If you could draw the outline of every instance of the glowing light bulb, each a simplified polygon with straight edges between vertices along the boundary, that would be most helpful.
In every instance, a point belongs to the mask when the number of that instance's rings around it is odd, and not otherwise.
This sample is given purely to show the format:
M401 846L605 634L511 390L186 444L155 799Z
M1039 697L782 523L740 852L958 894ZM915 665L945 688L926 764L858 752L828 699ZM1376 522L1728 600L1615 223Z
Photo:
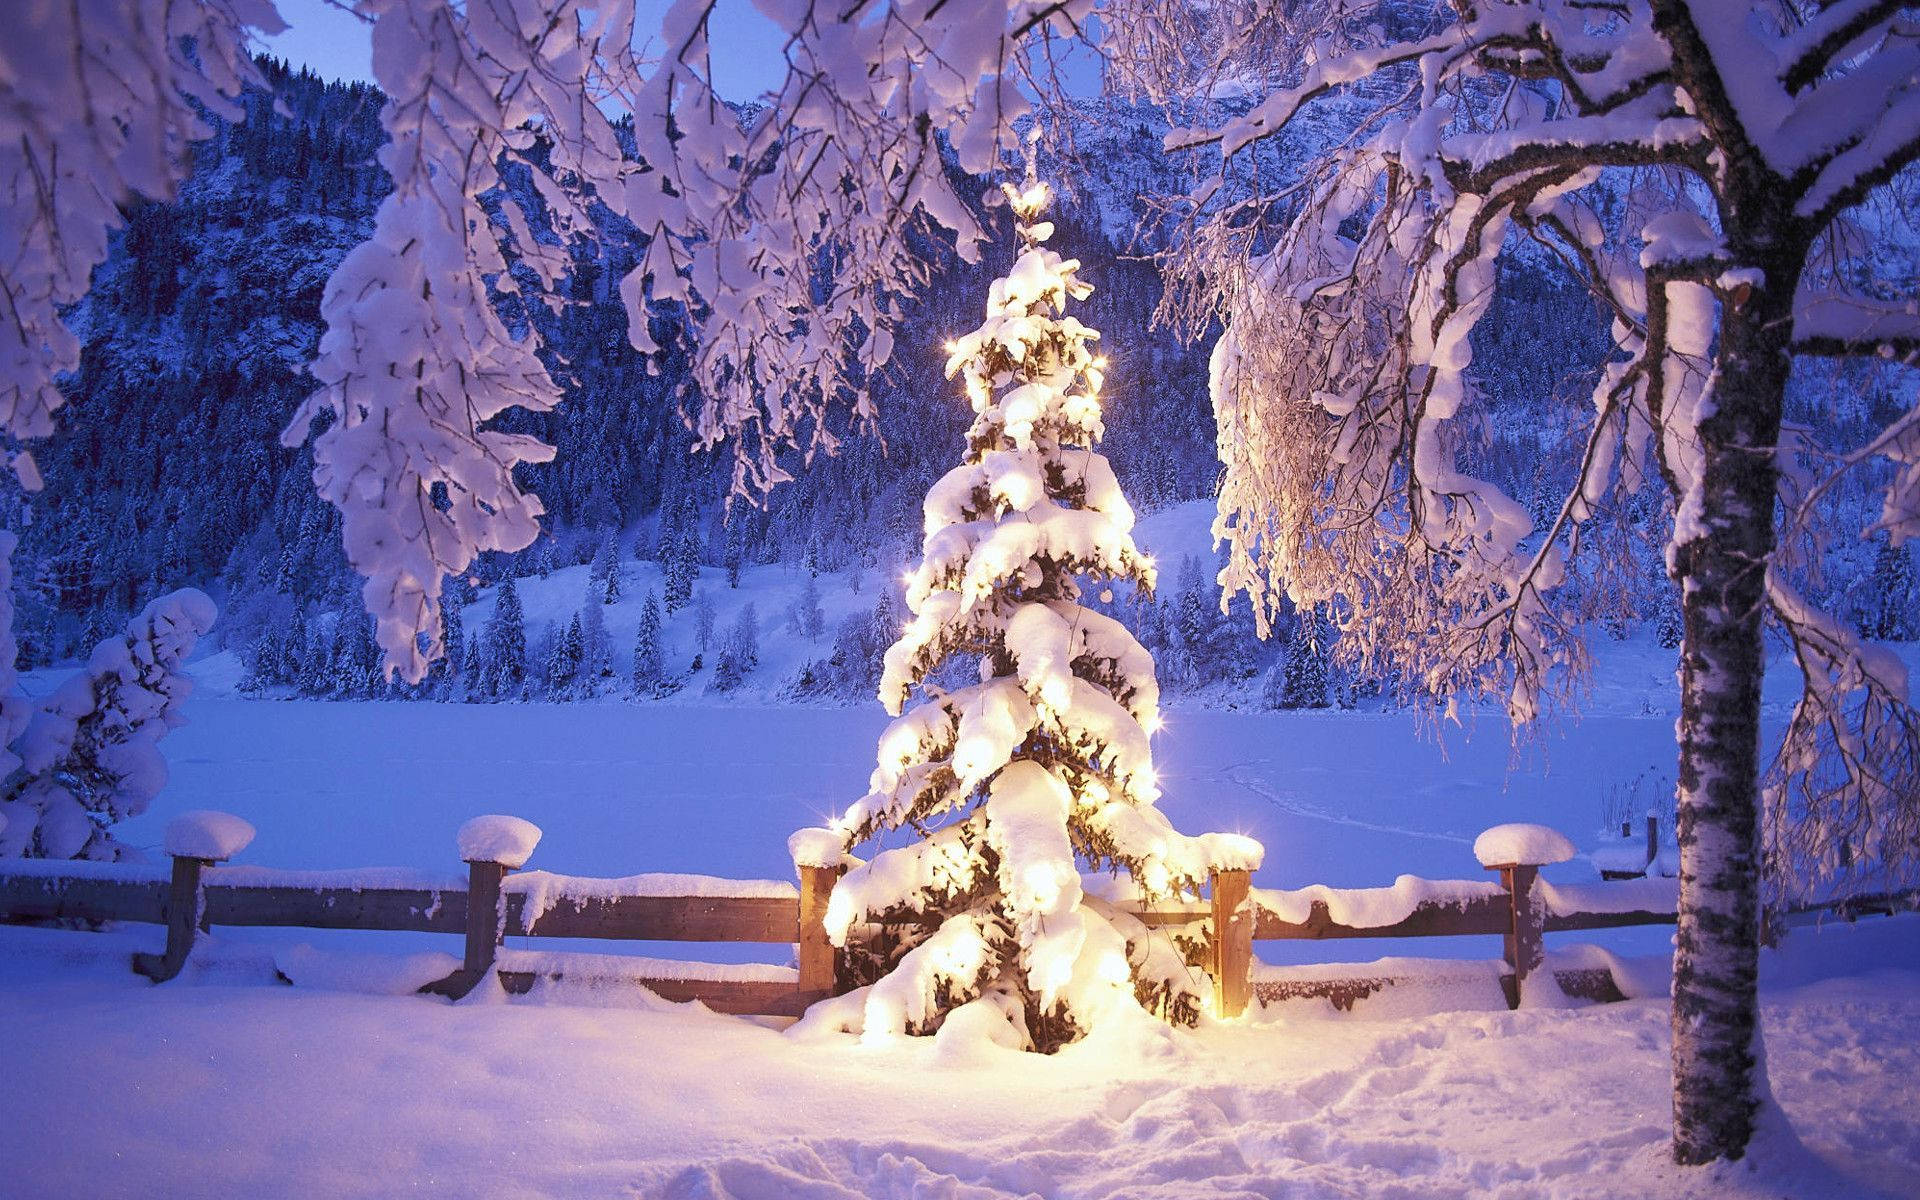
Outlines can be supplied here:
M1155 713L1149 715L1143 723L1146 730L1149 734L1157 734L1165 728L1165 722L1159 714Z

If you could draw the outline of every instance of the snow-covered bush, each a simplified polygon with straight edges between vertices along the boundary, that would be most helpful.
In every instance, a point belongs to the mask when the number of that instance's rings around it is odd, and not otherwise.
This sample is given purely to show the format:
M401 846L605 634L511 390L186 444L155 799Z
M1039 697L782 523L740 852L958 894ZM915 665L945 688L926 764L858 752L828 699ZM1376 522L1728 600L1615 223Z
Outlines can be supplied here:
M0 807L0 855L112 860L122 851L109 832L110 825L143 811L167 781L167 768L157 742L184 720L179 711L192 686L180 666L218 614L212 601L198 590L184 589L156 599L130 621L124 635L99 643L85 666L42 701L11 748L21 764L5 780Z
M1049 1051L1082 1034L1120 1006L1142 1005L1190 1023L1200 1011L1204 976L1137 921L1083 894L1080 866L1127 871L1143 895L1164 896L1196 887L1216 868L1254 866L1261 847L1238 835L1182 836L1161 813L1147 732L1159 724L1154 661L1121 623L1080 604L1083 577L1101 589L1117 578L1151 589L1155 567L1131 539L1134 516L1105 458L1090 448L1103 432L1099 395L1104 365L1090 345L1099 335L1062 311L1092 289L1075 277L1079 264L1043 247L1052 226L1039 220L1045 188L1022 193L1009 189L1023 246L1010 273L992 285L983 326L949 345L948 375L960 374L975 414L963 462L935 484L925 500L923 561L906 578L911 618L886 655L879 696L896 719L882 736L869 793L836 822L834 840L809 830L794 843L813 859L823 843L846 852L903 827L921 836L852 866L833 891L826 920L855 980L869 980L863 1021L868 1036L932 1032L960 1005L986 1011L1018 1043ZM977 683L947 691L928 678L958 658L978 661Z

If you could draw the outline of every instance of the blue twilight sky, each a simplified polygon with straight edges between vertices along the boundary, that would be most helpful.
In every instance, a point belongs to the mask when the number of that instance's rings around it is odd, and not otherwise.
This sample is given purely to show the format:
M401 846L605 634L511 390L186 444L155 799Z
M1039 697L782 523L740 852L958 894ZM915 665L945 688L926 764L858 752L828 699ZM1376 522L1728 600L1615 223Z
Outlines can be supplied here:
M290 27L286 33L264 40L266 51L297 66L304 65L323 78L372 82L367 24L325 0L277 0L278 9ZM747 0L720 0L710 27L716 87L728 100L749 100L779 83L785 68L780 51L785 39L779 28L758 13ZM670 0L639 0L644 27L656 28Z

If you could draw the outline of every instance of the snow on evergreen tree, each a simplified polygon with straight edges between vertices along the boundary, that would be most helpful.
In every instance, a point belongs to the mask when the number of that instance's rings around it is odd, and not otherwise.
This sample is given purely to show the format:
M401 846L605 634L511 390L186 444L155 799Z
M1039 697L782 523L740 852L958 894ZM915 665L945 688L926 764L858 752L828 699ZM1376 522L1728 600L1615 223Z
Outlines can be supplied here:
M612 675L611 647L603 605L590 598L580 612L581 638L581 677L584 693L591 695L600 689L600 681Z
M1914 594L1915 575L1910 552L1906 545L1896 543L1884 534L1880 540L1873 568L1872 627L1867 634L1878 639L1909 641L1920 637L1920 598Z
M429 672L436 677L435 691L440 698L451 698L458 686L457 681L462 665L461 655L467 644L464 630L463 601L457 588L450 579L442 591L441 610L447 652L443 659L436 661Z
M1092 289L1075 277L1079 264L1046 248L1045 188L1009 189L1022 246L1012 270L991 287L983 326L949 345L948 375L960 374L975 415L963 462L935 484L925 499L923 561L908 577L907 603L914 615L887 654L879 698L897 718L882 736L869 792L827 831L804 831L791 842L798 858L853 865L833 890L827 914L828 936L846 949L851 974L867 979L863 1027L868 1036L932 1032L963 1004L1016 1043L1050 1051L1137 1003L1187 1022L1198 1017L1204 977L1163 937L1083 892L1079 867L1125 869L1145 895L1161 897L1195 888L1216 868L1251 868L1261 856L1259 844L1235 834L1181 835L1160 812L1148 732L1159 722L1154 662L1122 624L1078 604L1082 577L1153 585L1154 565L1132 543L1132 513L1105 458L1090 448L1103 432L1099 390L1104 365L1089 347L1097 335L1063 310ZM979 683L950 691L927 685L928 675L955 656L977 657ZM863 863L849 856L855 848L903 827L921 837ZM870 935L872 918L907 912L921 921Z
M674 524L674 533L671 540L665 542L660 563L663 576L663 596L664 612L669 616L692 601L699 570L697 519L690 496Z
M714 690L729 691L735 688L759 665L758 619L756 607L749 601L740 611L723 641L718 654L712 686Z
M730 516L724 527L725 540L723 562L729 589L738 589L744 562L747 536L747 522L743 515L737 513Z
M1263 677L1261 692L1261 706L1268 710L1277 710L1285 707L1286 687L1286 664L1284 660L1271 665Z
M497 589L494 613L485 630L485 693L499 700L518 696L527 677L527 650L523 608L513 578L508 576Z
M1293 634L1288 644L1279 707L1290 709L1319 709L1329 707L1328 667L1326 649L1327 633L1316 611L1308 610L1297 614Z
M615 535L609 531L599 542L589 573L590 581L598 586L598 598L602 603L611 604L618 601L622 593L622 567Z
M663 678L663 654L661 642L661 612L657 597L650 591L642 607L637 626L632 676L633 686L638 694L647 695L657 690Z
M463 698L470 702L480 699L484 694L488 676L487 665L481 647L480 633L476 631L467 635L461 673L464 685Z
M153 600L127 626L124 634L97 644L86 665L41 702L10 749L19 762L1 788L0 855L115 860L121 850L108 831L112 824L143 812L164 785L169 772L156 744L172 729L185 722L179 710L193 686L180 668L200 637L211 628L218 610L203 593L188 588Z
M804 582L802 594L797 609L797 629L800 635L809 640L816 640L824 634L825 621L817 579L809 573Z
M711 600L703 596L696 603L696 647L703 655L711 649L715 627L716 612Z
M552 699L565 699L572 693L579 681L584 655L584 642L580 617L576 614L565 629L554 636L546 658L546 689Z

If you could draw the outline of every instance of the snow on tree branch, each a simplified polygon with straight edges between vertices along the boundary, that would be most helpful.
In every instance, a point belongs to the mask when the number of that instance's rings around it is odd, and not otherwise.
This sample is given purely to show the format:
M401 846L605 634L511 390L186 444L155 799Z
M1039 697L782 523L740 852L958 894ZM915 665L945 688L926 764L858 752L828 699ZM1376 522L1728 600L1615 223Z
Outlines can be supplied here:
M616 199L633 170L609 119L591 99L632 95L639 85L630 6L471 0L462 13L436 0L394 0L373 6L374 70L389 99L382 120L390 139L379 155L395 186L380 208L373 237L350 253L331 277L321 306L328 328L312 371L322 384L291 421L283 440L297 445L323 411L334 419L315 439L315 486L342 513L347 559L367 577L363 592L389 670L414 683L443 651L439 603L443 578L464 571L483 550L519 550L534 541L543 507L514 479L514 466L551 457L550 446L487 424L507 410L547 411L562 397L539 356L542 341L531 326L511 330L496 301L529 288L528 304L546 303L568 267L565 238L587 228L588 186ZM528 213L502 187L507 164L527 170L543 211Z
M196 105L231 119L239 115L231 100L254 75L248 54L251 31L274 33L284 27L269 0L133 0L108 5L36 4L10 6L0 52L0 223L9 247L0 264L0 432L14 445L9 462L24 487L38 489L39 473L22 443L54 432L54 413L64 404L54 379L79 367L79 343L60 315L86 293L93 268L106 258L110 233L122 224L119 206L137 197L169 199L186 172L188 144L211 133Z
M782 454L834 449L827 416L847 410L858 423L875 417L867 381L890 362L901 299L927 282L924 239L950 236L970 258L981 235L949 172L947 146L964 172L993 168L1031 104L1021 83L1028 41L1074 33L1093 0L955 5L908 2L828 6L795 0L766 7L788 33L786 81L745 110L713 92L707 36L714 0L679 0L667 11L651 62L633 52L634 3L575 0L359 0L374 24L376 77L390 96L382 161L396 181L372 239L341 264L324 301L329 330L314 372L323 384L286 433L295 442L322 411L334 421L315 441L317 487L343 511L348 558L363 574L389 670L416 681L440 652L439 583L487 549L516 550L535 538L541 503L515 483L513 467L548 454L535 440L498 433L490 423L509 409L548 410L562 396L542 363L538 333L499 314L503 294L523 305L549 303L589 203L602 205L647 240L644 256L619 286L635 348L657 351L649 326L656 308L681 316L692 370L688 417L704 444L735 440L735 494L753 500L787 477ZM523 212L501 192L503 163L529 175L542 211ZM625 149L607 111L631 114L631 149Z
M1858 211L1899 184L1920 153L1920 40L1905 7L1863 1L1759 8L1694 0L1300 8L1261 5L1242 35L1243 6L1107 0L1101 16L1123 35L1110 63L1122 85L1166 103L1184 122L1167 143L1190 154L1198 182L1170 205L1166 318L1189 332L1222 325L1211 376L1225 470L1215 531L1229 546L1221 582L1270 610L1282 601L1333 613L1346 665L1415 697L1497 696L1517 720L1578 683L1582 644L1554 589L1593 522L1650 484L1665 484L1674 509L1667 559L1682 611L1678 785L1682 893L1675 990L1675 1156L1690 1164L1739 1155L1752 1128L1754 960L1763 869L1778 895L1850 878L1911 875L1920 863L1915 713L1898 666L1807 603L1794 582L1811 572L1815 505L1843 476L1885 487L1880 528L1901 539L1916 531L1920 451L1910 373L1897 377L1904 410L1859 448L1824 447L1784 418L1794 353L1912 360L1919 281L1909 266L1876 273L1844 249L1885 215ZM1492 402L1473 371L1474 334L1492 306L1499 259L1524 253L1556 259L1584 283L1612 323L1574 476L1542 527L1492 481L1474 476L1476 423ZM1792 642L1805 687L1761 805L1759 690L1767 612ZM1170 28L1218 33L1157 47L1144 20L1174 14ZM1328 150L1288 160L1287 139Z
M1237 834L1181 835L1160 812L1148 732L1160 725L1153 658L1121 623L1080 603L1084 583L1127 579L1151 588L1155 569L1132 541L1133 513L1094 443L1101 435L1103 362L1092 350L1098 336L1063 310L1092 289L1077 278L1079 264L1044 247L1053 227L1039 218L1046 190L1008 188L1023 245L1011 271L991 286L984 324L948 345L948 375L960 375L975 415L964 458L926 497L924 557L906 581L911 619L886 656L880 698L896 719L882 735L869 791L825 833L795 835L796 851L853 864L830 896L827 929L866 982L865 1031L869 1036L933 1032L962 1005L974 1006L1016 1043L1049 1050L1137 1001L1190 1023L1203 1001L1194 970L1170 942L1084 896L1078 863L1125 871L1146 895L1161 896L1197 888L1214 868L1255 866L1260 847ZM921 839L861 862L850 851L890 830L918 830ZM955 664L980 682L956 688L942 666Z
M180 711L193 686L181 667L218 615L212 601L195 589L184 589L155 599L128 622L126 633L96 645L85 666L39 703L11 748L18 764L0 787L0 855L114 860L122 852L108 830L113 823L142 813L165 784L169 771L156 743L185 720Z

